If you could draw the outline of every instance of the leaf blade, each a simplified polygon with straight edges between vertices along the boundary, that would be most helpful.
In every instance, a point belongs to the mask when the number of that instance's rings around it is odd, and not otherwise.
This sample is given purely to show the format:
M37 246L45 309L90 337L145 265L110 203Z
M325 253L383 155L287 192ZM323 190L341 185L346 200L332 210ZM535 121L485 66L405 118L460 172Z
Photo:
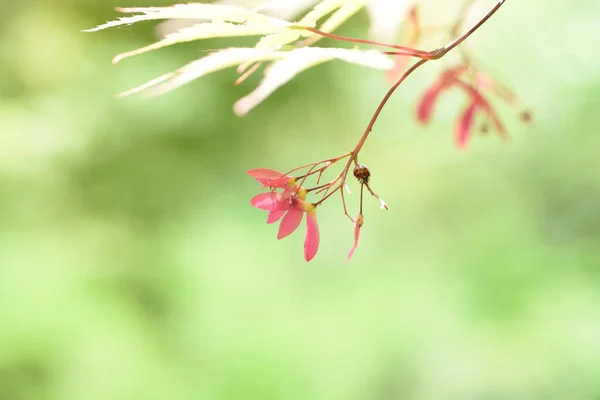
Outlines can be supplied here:
M300 73L312 67L335 59L376 69L386 70L392 68L393 62L390 58L375 50L359 50L336 48L305 47L289 51L286 57L271 64L265 72L265 77L254 91L237 101L234 106L234 113L239 116L244 116L279 88L288 82Z
M193 19L208 20L214 22L228 22L241 24L254 23L267 23L276 21L280 23L285 21L270 17L240 6L196 3L178 4L166 7L143 7L117 8L117 11L124 13L137 13L138 15L127 17L121 17L89 29L83 30L83 32L95 32L109 28L132 24L138 22L145 21L171 19Z

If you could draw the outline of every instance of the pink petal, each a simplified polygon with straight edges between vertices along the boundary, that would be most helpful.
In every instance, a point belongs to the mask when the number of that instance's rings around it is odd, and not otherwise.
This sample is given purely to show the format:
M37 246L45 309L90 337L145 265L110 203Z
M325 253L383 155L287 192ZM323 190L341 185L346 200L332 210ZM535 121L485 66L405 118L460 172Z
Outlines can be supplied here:
M278 179L284 176L286 176L280 172L274 170L262 168L255 168L257 169L252 169L247 171L247 174L255 178L260 179Z
M253 197L250 201L251 205L257 208L268 211L273 212L284 212L293 208L288 200L289 196L284 193L278 192L264 192L266 193L261 193Z
M433 113L434 107L441 93L446 89L450 88L455 82L456 78L462 74L467 68L460 66L444 71L438 80L431 86L425 92L418 104L417 111L417 118L420 123L425 124L429 122Z
M429 122L431 118L433 112L433 108L443 88L443 86L438 83L434 84L436 85L430 87L424 94L418 104L417 113L417 118L420 123L425 124Z
M353 245L348 254L348 256L346 262L347 263L350 259L354 253L357 247L359 240L360 234L360 230L362 226L363 222L363 218L360 214L356 219L354 223L354 241Z
M287 236L293 232L300 225L303 216L303 212L298 210L289 210L285 215L282 220L280 224L278 233L277 238L281 239Z
M250 204L255 207L263 210L270 211L274 211L276 207L278 200L278 193L272 192L264 192L266 193L261 193L255 196L250 200Z
M472 102L464 111L457 125L455 135L455 142L457 147L462 148L466 147L469 139L474 120L475 113L479 104L476 102Z
M314 212L307 213L307 228L305 240L304 245L304 256L306 261L310 261L316 254L318 249L320 239L319 234L318 226L316 216L316 212L312 211Z
M463 82L459 80L457 83L459 85L471 96L473 103L477 103L477 106L483 109L491 120L494 125L496 129L502 137L507 138L507 136L505 133L505 129L500 119L493 109L491 105L481 93L475 88L470 85Z
M272 211L270 212L267 220L267 224L271 224L276 222L287 212L284 210L278 210L276 211Z
M247 171L247 174L251 176L266 187L272 187L283 188L287 186L288 182L291 177L280 172L269 169L258 168Z

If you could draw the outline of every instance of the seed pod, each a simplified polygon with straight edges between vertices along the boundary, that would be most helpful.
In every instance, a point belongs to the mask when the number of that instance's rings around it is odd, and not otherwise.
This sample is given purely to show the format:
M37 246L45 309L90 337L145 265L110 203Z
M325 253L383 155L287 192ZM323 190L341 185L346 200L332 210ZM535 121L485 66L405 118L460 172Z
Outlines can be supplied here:
M369 170L367 166L363 164L359 164L354 168L353 173L355 177L361 184L365 184L369 182L370 176L371 175Z

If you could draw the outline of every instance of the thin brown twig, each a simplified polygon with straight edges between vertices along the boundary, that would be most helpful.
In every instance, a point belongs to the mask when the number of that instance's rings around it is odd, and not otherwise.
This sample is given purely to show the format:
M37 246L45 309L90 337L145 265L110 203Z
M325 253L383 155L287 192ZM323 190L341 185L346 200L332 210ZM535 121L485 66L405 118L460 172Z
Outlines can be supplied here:
M488 12L467 31L463 34L443 47L429 52L427 58L423 58L411 66L395 83L387 92L378 106L364 132L352 152L352 157L348 162L345 170L346 174L352 161L358 154L365 142L381 112L391 96L403 81L413 72L428 61L435 59L439 59L459 45L478 29L482 25L505 3L505 0L499 0Z
M339 35L334 34L322 31L318 29L310 27L304 27L304 29L319 35L325 37L337 40L349 42L359 44L365 44L383 47L393 48L398 50L405 51L411 55L415 57L420 57L429 55L431 53L428 51L416 49L409 47L385 43L364 39L353 38L345 36Z
M347 205L345 199L345 193L343 187L344 186L341 186L339 192L340 190L341 195L344 212L347 217L353 222L354 222L354 220L350 215L348 212L347 207ZM334 193L333 191L332 193Z

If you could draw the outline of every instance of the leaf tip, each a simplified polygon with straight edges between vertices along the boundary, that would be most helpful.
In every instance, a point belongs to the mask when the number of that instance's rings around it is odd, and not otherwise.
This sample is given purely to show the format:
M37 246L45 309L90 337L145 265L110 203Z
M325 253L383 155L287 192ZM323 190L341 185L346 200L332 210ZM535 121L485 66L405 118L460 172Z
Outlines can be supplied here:
M242 99L237 101L234 105L233 110L235 114L239 117L242 117L248 114L248 113L252 108L252 107L247 100L246 102L245 99Z

